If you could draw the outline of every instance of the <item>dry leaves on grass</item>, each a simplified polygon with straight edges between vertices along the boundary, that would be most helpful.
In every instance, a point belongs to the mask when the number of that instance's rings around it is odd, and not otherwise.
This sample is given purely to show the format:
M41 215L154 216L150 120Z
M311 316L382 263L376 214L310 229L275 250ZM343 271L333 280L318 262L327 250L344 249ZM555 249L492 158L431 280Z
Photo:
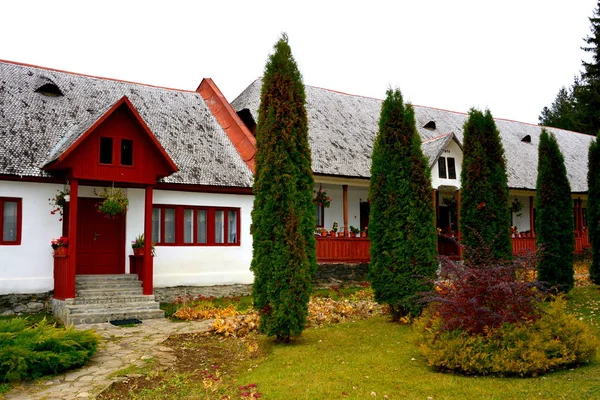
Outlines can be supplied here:
M313 297L309 303L309 314L307 324L309 326L321 326L325 324L332 324L350 321L351 320L360 320L369 318L374 316L386 314L385 307L375 302L370 291L361 290L348 299L336 300L329 298Z
M185 306L181 308L173 314L176 317L183 320L201 320L219 318L225 318L240 315L240 312L233 305L223 308L217 308L210 305L198 305L193 307Z
M259 324L259 316L257 312L252 310L245 315L240 315L227 317L223 316L217 316L209 328L209 332L227 337L244 337L249 333L258 330Z

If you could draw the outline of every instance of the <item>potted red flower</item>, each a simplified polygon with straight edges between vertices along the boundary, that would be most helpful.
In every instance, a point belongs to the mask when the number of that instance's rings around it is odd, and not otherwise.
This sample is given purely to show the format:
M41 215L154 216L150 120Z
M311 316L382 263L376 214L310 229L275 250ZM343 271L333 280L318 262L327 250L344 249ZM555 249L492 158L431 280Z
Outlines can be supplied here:
M63 236L62 236L57 239L53 239L51 242L51 247L53 248L55 257L56 256L66 256L68 251L67 249L68 245L68 238Z

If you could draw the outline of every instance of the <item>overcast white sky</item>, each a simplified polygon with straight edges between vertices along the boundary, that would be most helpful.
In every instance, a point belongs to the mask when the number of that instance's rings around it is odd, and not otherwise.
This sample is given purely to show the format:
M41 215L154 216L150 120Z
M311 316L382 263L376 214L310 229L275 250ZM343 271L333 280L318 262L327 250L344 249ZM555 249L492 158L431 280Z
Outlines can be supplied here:
M549 106L562 85L569 86L581 67L581 60L588 57L580 48L590 31L589 20L596 6L595 0L520 0L486 1L480 0L352 1L306 0L293 2L279 1L128 1L13 1L2 2L0 59L27 63L81 73L194 91L203 77L212 77L230 102L261 74L269 53L283 31L288 33L292 49L306 84L364 96L383 98L388 86L399 87L407 100L414 104L465 112L471 107L489 108L495 117L535 123L543 106Z

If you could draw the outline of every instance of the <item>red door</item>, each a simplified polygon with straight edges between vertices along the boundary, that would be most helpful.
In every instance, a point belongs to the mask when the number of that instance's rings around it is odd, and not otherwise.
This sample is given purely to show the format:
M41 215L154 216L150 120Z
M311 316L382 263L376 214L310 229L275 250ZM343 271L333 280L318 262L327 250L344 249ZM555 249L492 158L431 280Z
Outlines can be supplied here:
M96 204L99 199L91 198L79 198L77 229L77 257L76 274L122 274L125 270L125 215L117 218L107 218L96 210Z

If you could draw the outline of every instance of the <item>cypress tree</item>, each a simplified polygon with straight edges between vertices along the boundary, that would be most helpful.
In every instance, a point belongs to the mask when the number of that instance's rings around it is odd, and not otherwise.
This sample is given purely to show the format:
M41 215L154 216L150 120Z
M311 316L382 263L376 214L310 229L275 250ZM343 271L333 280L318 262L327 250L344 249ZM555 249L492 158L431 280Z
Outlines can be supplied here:
M312 201L313 179L311 167L311 156L308 139L308 124L305 106L305 93L302 78L289 46L287 35L283 34L280 40L276 43L265 67L257 127L256 173L253 189L255 197L252 214L253 256L251 267L255 277L253 288L254 305L261 313L260 330L269 336L276 336L277 341L289 342L291 336L300 334L304 328L308 311L308 303L312 287L311 281L316 269L316 243L314 237L314 205Z
M588 231L592 248L592 264L589 272L591 281L596 284L600 284L600 145L597 137L595 141L591 143L589 151L588 166L588 200L587 204L588 216Z
M541 254L538 261L538 279L561 291L568 291L574 287L573 253L574 249L574 235L573 208L570 185L567 176L564 160L555 137L542 128L538 151L538 172L536 190L536 243L541 250Z
M370 184L369 189L370 211L369 234L371 245L371 260L369 274L376 300L390 305L392 313L392 318L396 320L407 314L417 315L421 308L416 295L431 288L431 278L435 277L437 268L436 235L429 166L421 150L421 141L416 129L414 111L410 104L404 105L400 90L389 90L382 106L378 133L373 147Z
M461 231L465 247L464 258L476 265L480 261L478 257L483 255L481 248L488 249L493 260L510 260L512 256L512 245L510 235L510 221L509 198L506 173L506 164L501 140L493 118L489 110L484 113L472 108L463 129L464 134L463 147L463 162L461 176Z

